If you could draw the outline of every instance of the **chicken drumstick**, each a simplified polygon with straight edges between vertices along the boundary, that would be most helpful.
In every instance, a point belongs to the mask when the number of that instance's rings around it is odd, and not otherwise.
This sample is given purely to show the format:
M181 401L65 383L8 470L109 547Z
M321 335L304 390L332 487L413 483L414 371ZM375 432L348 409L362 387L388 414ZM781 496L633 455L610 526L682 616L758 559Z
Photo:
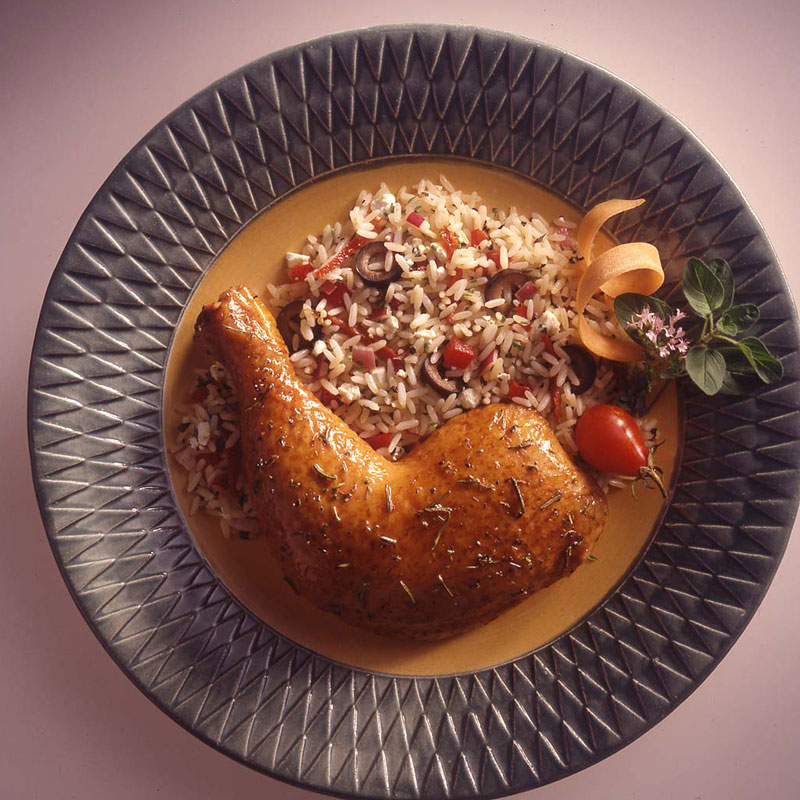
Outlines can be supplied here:
M440 639L478 626L575 569L585 559L603 527L607 502L592 480L573 464L539 413L510 403L484 406L451 419L398 462L391 463L378 454L312 394L297 377L272 314L247 288L236 288L223 293L218 302L203 309L197 321L198 332L217 347L231 377L240 404L243 471L267 540L294 590L320 608L339 614L347 622L384 634L422 639Z

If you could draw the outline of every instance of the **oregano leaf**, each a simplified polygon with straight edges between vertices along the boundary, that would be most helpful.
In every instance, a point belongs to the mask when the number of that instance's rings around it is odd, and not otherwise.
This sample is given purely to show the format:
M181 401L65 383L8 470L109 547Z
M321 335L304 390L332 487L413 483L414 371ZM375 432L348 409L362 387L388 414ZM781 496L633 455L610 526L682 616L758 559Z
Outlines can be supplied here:
M713 270L701 260L696 258L690 258L684 270L683 279L683 292L691 308L700 316L707 317L721 307L725 297L725 289L722 283Z
M725 359L721 353L703 346L695 346L688 351L685 360L687 372L692 381L707 395L713 395L720 391L726 371Z

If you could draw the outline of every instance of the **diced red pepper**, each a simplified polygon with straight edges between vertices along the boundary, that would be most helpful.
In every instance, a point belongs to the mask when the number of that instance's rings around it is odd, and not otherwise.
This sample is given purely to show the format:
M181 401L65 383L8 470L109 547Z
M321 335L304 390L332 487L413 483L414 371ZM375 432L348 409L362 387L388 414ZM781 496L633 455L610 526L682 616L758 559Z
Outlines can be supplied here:
M333 293L340 284L340 282L326 280L320 285L319 290L323 295L329 296Z
M485 255L491 260L492 260L499 269L501 265L500 262L500 253L497 251L490 251Z
M336 315L328 315L328 319L332 322L330 323L337 325L342 331L351 336L359 332L351 326L350 326L348 322L342 319Z
M201 459L205 460L207 466L216 466L223 458L227 451L223 449L218 449L213 452L205 452L198 455L198 460Z
M452 257L455 251L459 246L456 237L447 229L443 229L441 232L441 236L444 248L447 254L449 260Z
M369 315L369 319L376 321L381 319L387 316L389 312L389 307L384 305L385 306L378 306L372 310L372 311Z
M404 361L404 356L396 351L391 347L387 345L377 351L376 355L383 360L391 361L396 368L401 367Z
M551 338L546 332L542 332L541 336L544 346L545 351L552 355L555 355L554 346Z
M510 399L521 397L525 397L526 392L530 387L524 385L513 379L509 382L509 388L506 396Z
M327 274L344 265L349 258L361 247L362 237L356 236L348 242L344 244L334 256L330 258L326 264L316 270L314 275L317 279Z
M323 277L346 263L348 259L364 246L372 240L356 235L351 240L344 244L334 256L330 258L328 262L317 269L314 273L315 278ZM375 231L379 231L383 223L381 218L376 218L370 223Z
M365 440L369 445L375 449L385 448L388 447L392 440L394 435L388 432L386 433L380 433L367 438Z
M423 216L416 212L412 212L408 214L407 219L408 223L416 227L420 227L425 220Z
M320 394L320 398L323 404L328 405L335 399L335 395L334 395L326 389L322 389Z
M392 309L396 310L401 307L402 303L402 301L397 298L393 297L391 301L390 300L389 305Z
M328 367L329 363L326 357L320 353L316 358L316 366L313 377L319 379L326 376L328 372Z
M319 289L326 295L327 301L327 308L330 309L341 307L344 305L344 296L350 294L345 283L341 282L334 283L327 280ZM331 284L332 288L325 290L326 284Z
M473 229L470 234L472 247L477 247L482 242L489 238L487 234L481 229Z
M288 272L290 281L297 282L304 280L309 273L314 269L310 262L295 264L289 268Z
M513 309L513 316L517 316L525 318L526 322L522 323L514 321L519 325L525 328L529 328L533 321L527 319L527 309L523 306L516 302Z
M208 385L200 385L195 387L189 395L189 399L194 403L200 403L204 401L207 397L209 393Z
M446 285L448 289L456 282L462 278L463 278L463 270L460 268L456 268L454 275L449 277Z
M556 378L551 378L550 385L551 408L554 420L557 424L561 422L562 414L562 388L556 384Z
M481 363L478 370L477 375L480 377L484 375L491 368L495 361L497 357L495 351L492 351Z
M476 354L472 346L457 337L449 340L444 349L443 354L443 359L445 366L449 369L465 369L474 359Z
M522 285L516 293L516 298L521 301L525 301L532 298L538 292L536 285L533 281L528 281Z

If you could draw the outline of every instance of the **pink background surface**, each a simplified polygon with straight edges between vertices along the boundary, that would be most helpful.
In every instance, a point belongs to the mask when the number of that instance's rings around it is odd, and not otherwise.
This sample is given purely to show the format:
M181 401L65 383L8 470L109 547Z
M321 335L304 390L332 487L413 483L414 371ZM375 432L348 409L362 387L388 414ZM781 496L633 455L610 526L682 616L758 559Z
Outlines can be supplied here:
M800 266L796 249L799 172L797 155L800 7L792 0L782 2L612 1L399 3L307 2L61 2L1 0L0 13L0 274L5 298L0 327L4 379L0 384L0 507L3 516L0 561L0 798L231 798L260 797L301 799L312 794L268 779L220 755L186 733L148 702L106 656L69 598L45 540L29 477L25 419L27 365L38 312L49 276L78 217L115 164L143 134L182 101L217 78L269 51L329 32L382 23L420 21L485 25L553 43L602 65L639 87L692 128L728 169L760 217L777 250L795 295L800 297ZM599 765L538 791L535 800L558 800L580 796L681 800L798 797L797 742L800 735L800 632L798 622L800 543L796 534L765 602L730 655L690 699L648 734Z

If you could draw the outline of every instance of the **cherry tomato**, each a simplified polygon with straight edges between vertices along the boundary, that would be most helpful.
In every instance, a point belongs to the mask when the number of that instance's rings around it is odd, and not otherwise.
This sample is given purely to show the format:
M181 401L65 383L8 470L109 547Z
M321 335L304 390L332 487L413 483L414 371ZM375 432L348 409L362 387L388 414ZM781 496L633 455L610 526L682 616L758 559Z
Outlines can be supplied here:
M471 345L457 338L454 338L449 340L444 349L443 354L443 359L445 366L449 369L465 369L472 362L475 357L475 351Z
M642 468L648 467L649 452L637 423L631 415L617 406L602 404L590 408L579 418L576 428L576 442L580 454L586 462L599 471L633 477L639 476Z

